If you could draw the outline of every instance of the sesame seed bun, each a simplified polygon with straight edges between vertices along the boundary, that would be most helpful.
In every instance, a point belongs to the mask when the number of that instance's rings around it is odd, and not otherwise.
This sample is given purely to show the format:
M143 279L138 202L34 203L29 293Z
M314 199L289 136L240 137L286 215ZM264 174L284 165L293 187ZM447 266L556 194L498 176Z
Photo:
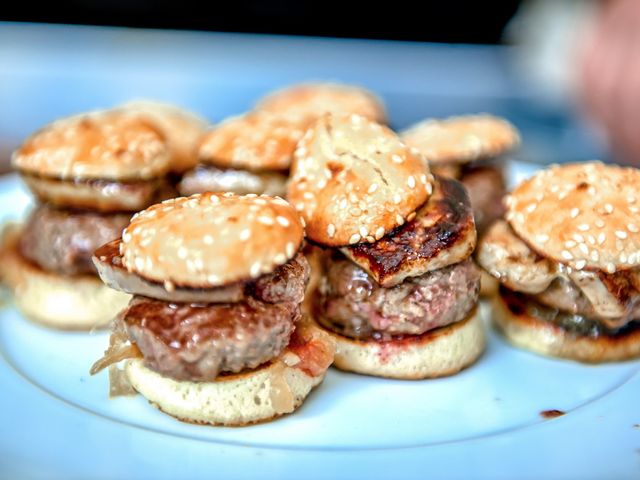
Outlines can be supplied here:
M125 307L130 299L130 295L113 290L102 283L97 276L89 275L65 276L43 270L27 260L18 251L17 246L20 234L19 226L10 226L4 233L0 249L0 281L12 291L14 303L19 311L28 319L52 328L67 330L87 330L108 325L121 309Z
M511 195L506 198L507 211L506 218L517 235L539 254L569 266L574 269L601 270L609 273L637 267L640 263L640 221L637 216L640 209L640 170L593 162L587 162L551 167L538 173L515 188Z
M383 342L373 340L367 341L351 339L326 329L336 343L334 366L342 370L373 376L402 379L416 379L434 378L452 375L469 366L477 360L485 349L485 335L479 310L476 306L465 319L447 326L428 331L422 335L406 336L402 339Z
M509 342L518 347L546 356L563 358L588 363L596 363L620 361L640 357L640 328L636 327L623 334L591 336L572 333L555 324L536 317L518 308L514 308L513 303L509 299L509 291L501 288L498 294L493 297L492 306L492 319L495 326L505 337Z
M321 83L306 83L287 87L272 93L266 96L258 102L256 109L286 116L291 119L304 125L312 123L325 113L342 114L357 114L379 123L386 123L386 115L384 106L379 98L371 92L362 88L343 84Z
M444 119L426 119L401 132L401 136L404 142L411 147L417 148L432 164L463 164L478 160L499 156L516 147L520 141L518 132L514 126L504 119L487 114L457 116Z
M341 246L363 242L374 243L399 225L404 224L429 197L433 189L433 179L422 156L404 145L392 130L357 115L334 115L327 114L317 121L299 143L295 152L291 178L288 188L288 198L305 219L308 238L328 246Z
M230 118L216 126L203 137L199 148L198 155L201 162L221 167L250 170L255 171L276 170L280 171L289 169L291 163L293 152L304 131L298 124L268 112L251 112L244 115Z
M296 354L298 346L289 349L271 362L256 369L217 377L214 381L204 382L179 381L159 374L145 366L142 359L128 360L125 365L126 376L133 387L160 410L183 421L194 423L233 426L241 426L273 420L285 414L291 413L301 405L312 389L322 382L333 357L334 346L330 337L317 327L305 322L297 328L303 329L306 340L316 354L322 350L323 359L311 370L305 367L305 358Z
M123 109L142 114L149 118L165 136L170 154L170 170L176 173L181 173L194 167L197 163L197 148L201 137L204 133L209 122L205 119L191 112L173 105L152 100L138 99L120 105Z
M122 111L113 110L88 113L65 118L53 122L31 136L13 153L12 164L18 171L28 174L65 180L102 179L125 181L147 179L164 176L169 167L169 157L165 139L152 123L143 117Z
M280 197L206 193L173 199L155 205L135 215L123 233L120 249L123 265L129 270L148 280L179 286L203 288L214 287L258 277L291 260L301 247L304 233L300 218L292 207Z

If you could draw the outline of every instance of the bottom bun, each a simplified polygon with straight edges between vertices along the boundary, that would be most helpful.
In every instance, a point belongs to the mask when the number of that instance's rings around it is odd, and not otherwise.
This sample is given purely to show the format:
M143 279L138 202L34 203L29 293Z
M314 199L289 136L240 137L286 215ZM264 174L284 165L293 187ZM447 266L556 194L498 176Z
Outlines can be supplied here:
M114 290L103 284L97 276L87 275L65 276L43 270L27 260L20 254L17 248L20 232L19 227L11 226L5 230L0 248L0 281L12 290L15 305L25 317L49 327L67 330L87 330L108 325L121 309L126 307L131 297L130 295Z
M499 283L497 279L480 267L478 267L481 273L481 281L480 296L487 299L491 298L497 294L499 287Z
M192 423L231 426L240 426L269 421L294 411L301 405L312 389L321 383L333 358L334 345L332 341L323 331L312 325L296 327L305 330L305 344L292 347L271 362L255 369L221 376L210 382L179 381L160 374L146 367L143 360L138 358L126 361L125 370L129 383L151 403L164 412L180 420ZM308 361L316 362L316 367L309 370Z
M492 318L495 326L509 342L516 346L542 355L569 359L586 363L598 363L625 360L640 357L640 326L623 333L613 335L603 334L596 336L587 336L571 332L553 323L536 317L526 312L521 308L514 308L513 302L508 301L510 292L502 289L493 299Z
M386 341L364 340L355 340L325 329L334 339L336 346L334 366L342 370L373 376L401 379L415 379L434 378L452 375L475 362L485 349L485 334L477 305L463 320L450 325L432 330L420 335L413 335Z

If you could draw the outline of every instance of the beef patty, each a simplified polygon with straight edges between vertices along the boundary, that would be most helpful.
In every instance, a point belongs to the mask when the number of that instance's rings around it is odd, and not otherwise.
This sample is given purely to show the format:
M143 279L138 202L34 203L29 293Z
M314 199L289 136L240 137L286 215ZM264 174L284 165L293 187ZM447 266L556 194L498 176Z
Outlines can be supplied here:
M324 262L325 274L321 280L314 301L314 315L323 325L346 336L359 339L378 338L407 334L421 334L429 330L462 320L476 304L479 291L479 271L471 259L415 277L410 277L400 284L389 288L382 288L361 268L338 253L326 257Z
M125 227L129 224L131 214L123 213L108 214L89 211L74 211L56 208L50 205L42 204L35 208L29 217L22 234L20 242L20 253L25 257L46 270L66 275L97 273L92 261L92 256L95 249L107 242L119 237Z
M144 357L147 366L164 375L180 380L206 381L213 379L222 372L239 372L245 369L255 368L279 355L289 343L290 337L301 314L300 306L309 277L309 267L303 255L299 254L293 259L273 272L245 285L241 301L222 303L190 303L168 302L135 295L127 309L120 314L119 321L123 322L130 339L137 344Z

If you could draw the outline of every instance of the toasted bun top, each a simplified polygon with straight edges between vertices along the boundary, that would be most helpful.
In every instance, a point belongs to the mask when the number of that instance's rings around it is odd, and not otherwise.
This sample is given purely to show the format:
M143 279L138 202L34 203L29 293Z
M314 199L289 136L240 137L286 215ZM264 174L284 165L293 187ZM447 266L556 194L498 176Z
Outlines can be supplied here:
M518 145L520 140L518 132L514 126L506 120L490 115L483 114L451 117L446 119L427 119L418 123L401 133L403 141L408 145L416 148L432 163L467 163L475 160L493 157L503 154Z
M203 137L198 154L201 161L221 167L229 167L255 171L272 170L287 170L290 166L294 149L304 132L300 125L285 118L268 112L251 112L244 115L230 118L215 127Z
M288 198L305 219L308 238L330 246L341 246L363 242L374 242L407 220L427 200L433 189L433 178L426 163L420 154L404 145L393 131L357 115L334 115L326 114L304 136L295 152L291 178L288 188Z
M149 100L140 99L128 102L122 105L123 109L146 115L166 137L171 158L171 170L175 172L180 173L192 168L197 164L197 148L201 137L209 124L207 120L191 112L170 104Z
M346 113L354 113L380 123L386 123L386 115L384 106L379 98L371 92L362 88L343 84L321 83L305 83L288 87L265 96L257 105L257 109L287 116L294 120L307 125L313 122L325 113L341 114Z
M304 232L300 218L292 207L281 198L265 196L204 193L169 200L151 207L135 215L123 233L120 250L125 268L147 279L171 285L203 288L216 286L257 277L266 273L270 273L279 265L285 264L297 253L303 240Z
M168 151L164 137L151 122L141 116L120 110L94 112L70 117L55 121L29 137L13 155L12 162L15 168L24 173L66 180L77 179L140 180L157 177L165 174L169 166Z
M616 270L637 267L640 263L640 170L593 162L586 162L551 167L538 173L515 188L511 195L506 198L507 212L506 217L516 233L538 253L576 269L602 270L613 274Z

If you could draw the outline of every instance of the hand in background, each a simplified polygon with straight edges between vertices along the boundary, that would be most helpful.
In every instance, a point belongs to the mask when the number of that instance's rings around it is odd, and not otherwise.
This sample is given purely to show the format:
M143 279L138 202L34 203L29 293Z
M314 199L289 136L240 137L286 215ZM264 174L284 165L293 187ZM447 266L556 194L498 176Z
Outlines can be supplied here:
M604 130L612 150L624 162L640 166L640 0L610 0L604 4L591 29L586 36L580 64L580 84L587 111Z

